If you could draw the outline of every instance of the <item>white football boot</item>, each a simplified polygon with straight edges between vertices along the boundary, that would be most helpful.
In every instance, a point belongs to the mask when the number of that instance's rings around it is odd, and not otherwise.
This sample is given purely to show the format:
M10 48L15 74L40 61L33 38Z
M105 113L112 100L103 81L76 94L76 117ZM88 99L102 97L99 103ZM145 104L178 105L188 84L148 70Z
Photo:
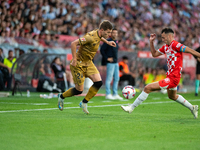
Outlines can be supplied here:
M133 109L134 110L131 106L132 105L124 106L122 105L121 107L125 112L132 113Z
M80 108L82 108L84 113L89 114L89 111L87 109L87 103L83 103L82 100L79 104Z
M193 110L191 110L192 115L193 114L195 119L198 118L198 105L193 105Z

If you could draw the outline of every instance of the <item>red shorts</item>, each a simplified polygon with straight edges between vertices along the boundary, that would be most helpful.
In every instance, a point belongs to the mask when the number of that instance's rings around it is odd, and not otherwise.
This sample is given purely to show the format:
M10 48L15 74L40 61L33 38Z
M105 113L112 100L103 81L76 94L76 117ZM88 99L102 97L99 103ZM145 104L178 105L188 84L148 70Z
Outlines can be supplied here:
M176 78L167 76L165 79L159 81L160 88L162 89L166 89L177 90L177 87L179 83L180 79L181 78Z

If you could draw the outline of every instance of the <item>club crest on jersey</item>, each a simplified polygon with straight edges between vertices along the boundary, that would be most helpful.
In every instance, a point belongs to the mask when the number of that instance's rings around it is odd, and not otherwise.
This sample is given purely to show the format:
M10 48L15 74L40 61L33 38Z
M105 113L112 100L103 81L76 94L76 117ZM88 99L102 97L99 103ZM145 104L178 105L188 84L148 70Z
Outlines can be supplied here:
M86 41L86 39L85 38L81 38L81 41Z

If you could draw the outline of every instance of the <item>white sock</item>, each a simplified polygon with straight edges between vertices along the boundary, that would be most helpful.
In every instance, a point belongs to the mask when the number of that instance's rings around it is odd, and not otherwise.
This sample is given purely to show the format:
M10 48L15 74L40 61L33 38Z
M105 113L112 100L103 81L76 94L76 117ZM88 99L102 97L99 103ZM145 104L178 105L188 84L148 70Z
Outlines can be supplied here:
M179 95L176 101L177 102L190 109L191 110L193 110L193 105L190 103L180 95Z
M142 92L136 99L133 103L132 105L131 103L131 106L133 109L139 105L145 100L146 100L149 94L145 93L147 92L142 91Z

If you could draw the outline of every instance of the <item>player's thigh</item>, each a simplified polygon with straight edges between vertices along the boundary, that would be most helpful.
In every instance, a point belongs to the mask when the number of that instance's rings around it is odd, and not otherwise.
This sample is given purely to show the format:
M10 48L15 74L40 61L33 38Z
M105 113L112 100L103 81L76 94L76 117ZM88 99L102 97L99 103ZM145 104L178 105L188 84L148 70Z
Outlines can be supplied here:
M85 78L85 75L82 69L80 68L82 67L77 67L70 65L71 74L72 74L75 86L77 87L77 91L79 89L83 89L80 87L83 87Z
M102 80L100 74L93 74L89 76L88 76L93 82L97 82Z
M88 77L94 82L101 81L102 80L99 72L96 67L92 62L90 66L88 66L87 70L85 74L86 74L86 77Z
M147 93L149 93L153 91L160 90L161 89L159 83L158 82L154 82L152 83L151 83L145 86L144 91Z
M84 89L84 84L80 85L76 84L75 85L76 90L81 91L85 90Z

